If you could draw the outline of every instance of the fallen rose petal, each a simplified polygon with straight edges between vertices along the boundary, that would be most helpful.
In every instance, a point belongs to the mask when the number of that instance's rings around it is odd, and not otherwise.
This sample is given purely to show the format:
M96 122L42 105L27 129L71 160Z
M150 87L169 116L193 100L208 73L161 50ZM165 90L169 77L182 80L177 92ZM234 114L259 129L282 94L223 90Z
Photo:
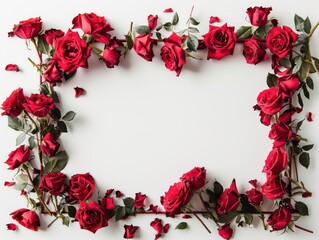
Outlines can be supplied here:
M113 193L114 189L108 189L105 194L105 197L107 197L111 195Z
M170 225L168 223L164 225L163 232L166 233L167 233L170 227Z
M302 197L305 198L312 197L312 193L308 192L304 193L303 192Z
M134 238L134 235L137 230L138 230L139 226L128 225L124 225L125 232L123 237L126 239L130 239Z
M14 36L14 32L12 31L10 32L8 32L8 37L13 37Z
M312 116L312 112L309 112L307 115L307 121L312 122L313 120Z
M84 89L79 87L76 87L74 88L75 92L75 97L77 98L84 94L85 90Z
M255 188L257 188L257 181L255 178L254 180L250 180L249 183Z
M17 225L13 223L8 223L7 225L6 223L7 229L8 230L14 231L17 230Z
M162 235L163 234L159 233L155 235L155 240L159 239Z
M117 190L116 193L116 197L119 198L124 197L124 195L121 191Z
M187 214L186 214L181 217L184 219L188 219L192 218L192 216Z
M136 208L140 209L144 207L145 205L144 206L144 201L147 197L145 194L141 194L141 192L134 194L136 195L135 198L133 206Z
M18 66L15 64L8 64L5 68L6 71L14 71L18 72L19 70Z
M26 194L25 190L21 190L20 194L21 196L25 196Z
M219 18L215 16L211 16L209 22L211 24L212 24L216 22L220 22L220 19Z
M156 204L155 207L152 203L147 211L152 211L150 212L157 213L158 211L158 207Z
M172 13L173 11L173 9L172 8L168 8L163 11L165 13Z
M15 182L11 182L5 181L4 184L4 186L11 186L15 185Z

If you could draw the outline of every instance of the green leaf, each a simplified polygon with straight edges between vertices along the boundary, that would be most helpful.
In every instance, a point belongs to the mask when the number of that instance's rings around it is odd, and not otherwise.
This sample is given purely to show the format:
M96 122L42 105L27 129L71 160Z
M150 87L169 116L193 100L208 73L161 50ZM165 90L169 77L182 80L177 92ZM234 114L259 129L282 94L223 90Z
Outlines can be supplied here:
M314 57L312 57L312 58L317 69L319 72L319 59ZM311 63L310 72L311 73L315 73L316 71L313 65Z
M201 23L192 17L189 19L191 24L197 26L195 25L199 25Z
M295 27L297 31L303 31L304 29L304 22L305 20L299 16L300 15L295 14L294 19Z
M69 205L68 208L68 213L69 217L74 218L75 218L76 214L76 208L73 206Z
M16 146L21 144L26 138L26 134L24 132L20 134L19 135L16 139Z
M156 31L160 31L162 29L163 25L161 23L156 27Z
M71 111L68 112L61 118L65 121L72 121L74 118L76 114L75 112Z
M298 201L296 201L295 206L296 209L300 215L304 216L308 216L309 214L308 208L306 204L302 202Z
M197 37L193 36L194 35L189 35L187 38L187 48L191 51L196 51L198 47L199 42L198 41Z
M302 61L302 64L300 69L298 73L299 75L299 79L302 80L306 79L308 77L310 68L310 63L305 61Z
M60 151L54 156L49 158L49 159L45 165L45 169L46 173L53 172L58 172L64 169L67 164L68 158L68 157L65 151Z
M309 153L305 152L304 152L302 153L301 153L299 157L299 161L301 165L308 169L308 168L310 164L310 157Z
M297 39L297 42L304 44L308 42L309 41L309 37L308 36L304 34L300 34Z
M123 204L124 202L125 207L132 208L134 203L134 199L130 197L125 198L123 200Z
M248 38L252 36L252 27L250 26L241 26L236 32L236 33L238 40L243 40Z
M140 34L146 33L148 33L146 34L151 33L151 29L147 26L146 25L142 25L137 27L136 28L136 32Z
M249 225L251 225L253 221L253 215L251 214L246 213L248 214L244 214L245 223Z
M69 226L70 222L70 218L63 215L62 216L62 224L66 226Z
M299 130L302 125L304 121L305 120L302 120L298 122L296 126L296 131L300 131Z
M283 58L279 59L279 61L280 65L286 68L291 68L291 66L292 66L290 61L289 60L285 58Z
M214 194L217 194L215 195L220 196L222 194L223 190L223 186L217 181L215 181L214 184Z
M61 132L65 132L65 133L69 131L67 131L67 127L66 124L62 121L58 121L57 124L57 126Z
M278 77L274 74L268 73L267 78L267 84L269 88L274 87L278 86L277 85L277 81Z
M308 35L310 32L312 27L311 24L310 19L307 17L304 22L304 30Z
M133 47L133 40L131 36L129 35L125 35L124 34L127 45L127 47L130 51Z
M158 40L162 41L163 40L160 32L156 32L156 36L158 39Z
M179 17L177 12L176 11L173 17L172 24L173 26L174 24L174 26L178 24L179 20Z
M17 131L19 131L23 130L23 125L19 118L17 117L12 117L8 116L8 126L13 129Z
M254 36L255 36L260 39L265 39L267 35L265 26L262 26L258 28L256 29L258 30L254 31Z
M126 218L126 212L125 207L121 206L117 206L115 209L115 221L118 221L124 218L125 216Z
M314 89L314 83L312 79L313 78L307 77L306 79L306 83L308 87L312 90Z
M15 179L17 182L22 183L27 183L29 180L28 175L24 174L20 174L16 176Z
M311 145L306 145L301 148L305 151L308 151L312 149L314 146L314 144L309 144Z
M50 96L51 95L49 83L45 82L40 86L40 92L46 96Z
M34 199L30 198L29 199L29 200L32 206L32 208L36 209L37 207L37 203Z
M182 230L187 229L188 228L188 224L185 222L180 222L175 228L175 229Z
M30 150L31 149L32 150L34 148L35 144L35 140L34 136L30 136L28 140Z
M199 32L198 28L194 27L189 27L188 30L190 33L199 33Z
M239 213L235 212L228 212L230 213L219 215L218 214L218 218L219 222L224 223L226 224L231 222L233 219L239 215Z
M238 224L239 223L240 223L242 217L240 216L242 215L238 215L236 218L235 222Z
M54 102L55 103L59 103L60 102L59 99L57 92L51 87L50 88L51 92L51 96Z
M61 114L60 110L56 107L51 111L51 115L52 114L54 119L57 120L59 120L61 118Z
M27 187L27 183L19 182L21 183L17 183L13 186L14 188L15 189L19 191L20 191L26 188Z
M38 48L42 53L47 55L50 56L50 52L52 48L51 47L46 41L44 37L44 35L40 35L38 38L37 44Z
M165 29L165 30L170 31L172 31L172 23L170 22L168 22L163 25Z
M306 85L304 85L302 86L303 92L304 94L307 99L310 99L310 95Z
M297 73L301 67L302 63L302 58L299 56L298 56L294 58L294 61L295 65L292 71L292 73Z
M304 106L302 98L300 93L299 92L297 96L298 98L298 102L301 108L303 108L303 104Z

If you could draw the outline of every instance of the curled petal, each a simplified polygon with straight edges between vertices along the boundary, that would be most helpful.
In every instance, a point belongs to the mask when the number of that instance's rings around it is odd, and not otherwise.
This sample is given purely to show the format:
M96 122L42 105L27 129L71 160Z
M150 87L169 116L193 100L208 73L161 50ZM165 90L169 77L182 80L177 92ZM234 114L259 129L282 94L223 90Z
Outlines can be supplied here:
M312 112L309 112L307 115L307 121L312 122L313 120L312 116Z
M173 9L172 8L168 8L163 11L165 13L172 13L173 11Z
M14 231L17 230L17 225L13 223L8 223L7 225L6 223L7 229L8 230Z
M11 182L5 181L4 184L4 186L11 186L15 185L15 182Z
M117 190L116 193L116 197L119 198L124 197L124 195L121 191Z
M18 72L19 70L18 66L15 64L8 64L5 68L6 71L13 71Z
M74 88L75 92L75 98L77 98L84 94L85 90L84 89L79 87L76 87Z
M220 19L219 18L215 16L211 16L209 22L211 24L212 24L216 22L220 22Z

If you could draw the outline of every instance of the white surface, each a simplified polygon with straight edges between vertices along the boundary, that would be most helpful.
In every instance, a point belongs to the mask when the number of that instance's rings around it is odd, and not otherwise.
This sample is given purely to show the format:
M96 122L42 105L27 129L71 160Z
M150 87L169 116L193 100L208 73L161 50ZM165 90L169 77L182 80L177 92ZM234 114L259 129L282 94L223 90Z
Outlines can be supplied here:
M248 180L256 178L264 182L264 176L261 172L264 161L271 147L271 142L267 138L269 128L262 126L259 122L258 113L251 109L259 92L266 88L265 78L270 68L269 61L254 66L246 64L241 52L241 46L237 44L235 54L220 61L198 61L189 59L179 78L165 68L159 56L159 46L155 50L157 57L150 64L132 52L121 63L119 67L110 70L92 60L88 71L80 69L75 79L57 89L63 103L63 111L74 110L78 115L69 128L70 132L62 137L63 146L71 158L65 171L68 175L89 172L93 175L101 192L109 188L121 189L128 197L139 191L147 194L153 203L159 204L159 197L185 172L196 166L206 166L209 180L218 179L226 188L232 179L236 177L240 192L246 190ZM223 22L236 27L247 24L245 9L251 6L273 6L272 16L278 19L280 24L293 27L293 17L295 12L302 16L309 16L313 23L319 20L315 4L303 4L299 1L173 1L152 1L148 0L130 1L67 1L57 0L51 3L40 1L9 1L0 9L0 53L0 99L1 103L15 88L24 87L26 95L37 90L38 76L27 60L28 56L35 58L30 51L26 50L24 42L17 38L6 38L14 23L32 17L41 16L46 28L54 27L66 30L71 24L71 19L79 13L90 12L105 16L119 37L128 32L130 20L137 25L146 24L146 19L149 14L157 14L164 19L170 20L172 15L161 12L170 6L180 14L180 23L178 27L183 28L192 6L195 5L193 16L202 22L200 28L202 33L207 33L209 16L219 16ZM69 229L56 222L51 228L35 233L20 227L18 232L6 231L5 224L13 221L9 215L12 211L25 206L25 201L15 190L3 187L3 182L9 180L13 175L4 164L0 167L1 214L0 223L1 239L47 239L121 239L123 234L123 224L132 224L141 226L137 239L154 239L155 231L148 225L156 216L139 216L101 230L94 235L87 231L79 231L78 224L73 224ZM253 228L235 229L235 239L246 239L252 236L256 239L318 239L318 189L315 184L319 179L317 159L319 154L317 145L311 153L312 162L309 171L301 170L302 179L314 193L314 197L306 200L310 210L310 216L302 219L298 224L315 231L313 235L300 231L283 235L263 231L260 225ZM174 226L181 220L167 219L163 217L164 222L172 222L171 229L165 239L218 239L214 226L208 221L213 230L210 236L195 219L189 221L191 229L184 231L173 231ZM312 99L301 117L308 111L314 112L314 122L304 124L303 135L313 143L319 143L318 118L319 114L318 77L314 77L316 90L312 93ZM7 154L14 149L16 133L7 127L7 117L0 117L0 157L3 163L7 158ZM5 72L4 68L7 63L17 63L23 71L18 73ZM88 92L85 96L75 99L73 89L76 85L82 87ZM318 41L319 37L316 32L314 43L314 55L319 55ZM48 220L42 222L44 227ZM202 53L203 59L206 53Z

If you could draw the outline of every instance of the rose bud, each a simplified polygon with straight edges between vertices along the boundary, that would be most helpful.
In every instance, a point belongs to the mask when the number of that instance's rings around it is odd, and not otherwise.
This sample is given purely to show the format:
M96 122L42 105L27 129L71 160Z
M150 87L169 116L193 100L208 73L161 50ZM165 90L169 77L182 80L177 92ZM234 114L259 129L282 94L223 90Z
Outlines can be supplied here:
M144 202L147 197L148 196L141 194L140 192L135 194L135 198L133 206L138 209L140 209L144 207L145 206Z
M300 82L296 74L289 74L278 78L277 81L277 83L280 89L284 92L291 95L292 94L299 88Z
M57 82L58 83L62 82L61 77L62 79L62 73L58 66L56 61L49 61L48 65L43 74L44 79L48 82L49 82L51 86L55 86Z
M34 211L24 208L12 212L11 214L10 214L14 220L16 220L18 223L27 228L34 231L38 231L38 227L40 226L40 221L38 216Z
M43 140L40 145L40 148L43 153L50 157L55 155L58 150L60 146L60 143L57 141L53 139L53 137L52 133L49 132L44 136Z
M158 17L157 15L149 15L147 19L148 21L148 27L152 30L154 30L155 29L157 25Z
M6 100L2 103L1 108L1 109L5 111L1 114L3 115L7 115L11 117L16 117L20 115L24 108L23 105L24 102L25 104L25 97L23 93L23 89L21 88L17 88L19 89L14 90Z
M118 50L118 45L116 41L115 40L111 40L107 47L108 48L105 48L102 54L105 65L109 68L114 68L115 64L116 66L119 64L121 55L121 52L122 51Z
M269 14L272 9L271 7L267 8L261 7L257 7L251 8L252 7L248 8L246 13L247 13L251 23L254 26L263 26L267 23L268 17Z
M14 25L13 29L14 35L18 36L19 38L26 39L30 39L38 36L40 32L42 29L42 24L40 16L35 18L31 18L27 20L21 21L20 20L19 24Z
M230 226L230 223L229 223L227 224L226 224L222 226L219 228L218 229L218 234L223 238L227 240L231 238L233 234L233 230Z
M288 225L292 218L292 216L289 209L286 207L280 207L280 208L276 210L271 214L267 220L268 225L271 226L273 231L277 231L285 229Z
M238 207L240 202L239 198L239 194L237 188L235 179L234 179L231 184L230 186L231 187L224 190L217 200L217 205L218 203L217 210L216 208L218 214L223 214L228 213L228 212L237 210Z
M123 238L127 239L131 239L134 238L134 235L136 231L137 231L139 227L138 226L128 225L125 224L124 227L125 232Z
M197 190L205 186L206 182L206 170L204 167L200 168L198 167L196 167L181 176L180 180L185 182L189 182L192 189L193 190Z
M249 202L254 204L258 205L263 201L263 197L262 193L254 188L250 189L252 190L246 191L246 192L248 199Z
M156 232L155 239L157 239L161 237L163 232L163 227L162 220L158 218L155 218L150 224L150 225Z
M85 201L90 198L92 194L94 191L95 186L95 182L93 178L90 174L86 173L87 174L76 174L71 177L69 181L69 203L73 204L79 201Z
M21 145L15 150L10 153L8 158L5 163L9 165L9 170L13 170L17 168L22 164L25 162L29 161L30 155L30 148L24 146L26 145Z

